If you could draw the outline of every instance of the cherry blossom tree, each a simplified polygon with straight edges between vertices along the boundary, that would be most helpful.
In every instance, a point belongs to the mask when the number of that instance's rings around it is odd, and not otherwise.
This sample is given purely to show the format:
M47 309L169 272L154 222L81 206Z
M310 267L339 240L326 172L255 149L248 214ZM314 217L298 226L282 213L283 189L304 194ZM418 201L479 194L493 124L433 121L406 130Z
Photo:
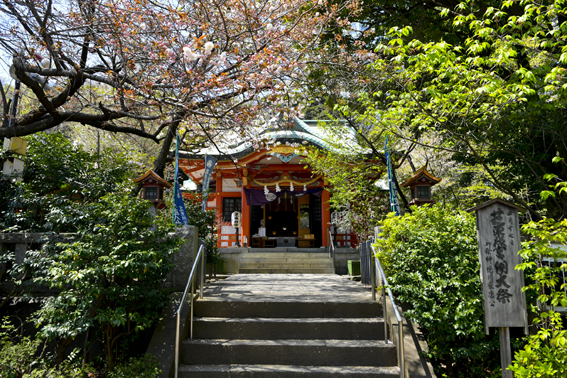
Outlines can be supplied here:
M27 87L33 98L33 105L11 117L9 94L1 90L1 118L0 137L23 136L53 128L70 121L108 131L128 133L161 143L161 151L155 162L155 170L162 174L175 133L180 132L187 147L210 140L228 131L241 137L248 137L250 128L259 111L267 109L293 114L296 110L293 98L307 62L313 60L313 51L324 22L333 17L336 7L326 7L326 0L313 3L306 0L106 0L0 0L0 54L11 67L11 74Z

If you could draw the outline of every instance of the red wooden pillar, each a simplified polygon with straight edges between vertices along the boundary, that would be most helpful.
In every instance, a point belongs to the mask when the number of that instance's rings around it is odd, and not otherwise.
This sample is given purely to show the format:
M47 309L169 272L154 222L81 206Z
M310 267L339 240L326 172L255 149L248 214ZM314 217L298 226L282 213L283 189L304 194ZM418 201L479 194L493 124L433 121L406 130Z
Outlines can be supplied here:
M248 185L248 171L245 167L243 170L243 174L241 192L242 215L241 234L240 238L241 242L240 244L244 247L244 236L246 236L248 245L251 241L250 234L250 207L247 202L245 193L245 189Z
M222 226L221 225L222 221L223 201L222 191L223 193L222 183L222 179L221 172L217 170L216 177L216 204L218 220L217 231L217 246L220 247L221 233Z
M241 197L242 211L242 222L240 230L241 235L240 236L240 244L244 247L243 240L246 235L248 245L250 242L250 207L247 203L244 188L246 186L242 185Z
M330 193L325 188L322 193L321 199L322 217L322 246L328 246L328 228L330 224L331 218L330 203L329 205Z

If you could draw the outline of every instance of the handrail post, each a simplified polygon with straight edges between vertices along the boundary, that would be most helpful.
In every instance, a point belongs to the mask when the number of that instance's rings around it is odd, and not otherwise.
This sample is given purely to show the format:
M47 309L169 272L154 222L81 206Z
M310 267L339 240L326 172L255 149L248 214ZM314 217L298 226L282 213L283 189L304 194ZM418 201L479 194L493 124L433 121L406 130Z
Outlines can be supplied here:
M329 257L332 257L332 239L330 239L330 228L328 228L326 238L327 236L327 242L329 250Z
M400 320L398 320L399 336L399 349L400 377L403 378L405 377L405 350L404 345L403 324L403 318Z
M384 315L384 331L385 335L384 336L386 342L388 338L388 313L386 295L385 287L384 282L381 271L379 271L380 279L380 284L382 288L381 292L383 309Z
M372 300L375 301L376 301L376 272L374 260L376 258L372 255L370 260L371 262L371 269L372 289Z
M175 348L175 361L174 378L178 378L179 355L179 349L180 329L180 314L178 311L177 316L177 322L176 320L177 325L176 329Z
M193 339L193 325L194 301L195 289L195 285L191 285L190 306L190 339Z
M197 282L196 274L200 258L201 260L201 279L200 298L203 298L204 274L204 268L205 260L203 251L204 245L201 245L198 252L192 267L185 289L181 298L180 304L176 312L177 320L176 334L175 355L174 378L178 378L179 358L179 353L180 325L181 309L182 311L186 296L189 291L190 299L190 339L193 339L193 320L194 310L195 286Z
M201 259L201 265L200 284L200 289L199 298L202 299L203 299L203 294L204 286L205 278L204 280L205 274L205 259L202 254Z
M398 328L398 360L400 367L400 377L405 378L405 356L404 343L403 322L403 318L400 314L395 303L392 292L388 286L388 282L382 267L378 258L374 256L374 261L375 267L378 271L378 275L380 279L380 284L382 288L383 307L384 317L385 337L385 341L387 341L387 321L388 317L387 313L386 290L389 297L397 320ZM373 245L371 250L375 252Z

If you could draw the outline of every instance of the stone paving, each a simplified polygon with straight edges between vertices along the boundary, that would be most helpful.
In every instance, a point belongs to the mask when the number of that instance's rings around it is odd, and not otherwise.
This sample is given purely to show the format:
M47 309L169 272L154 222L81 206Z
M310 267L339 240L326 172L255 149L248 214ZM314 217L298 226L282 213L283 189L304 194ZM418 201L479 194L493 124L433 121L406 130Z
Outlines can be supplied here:
M204 291L205 298L210 299L242 301L303 301L363 302L371 300L371 288L350 280L344 276L324 274L243 274L229 277L223 280L208 285Z

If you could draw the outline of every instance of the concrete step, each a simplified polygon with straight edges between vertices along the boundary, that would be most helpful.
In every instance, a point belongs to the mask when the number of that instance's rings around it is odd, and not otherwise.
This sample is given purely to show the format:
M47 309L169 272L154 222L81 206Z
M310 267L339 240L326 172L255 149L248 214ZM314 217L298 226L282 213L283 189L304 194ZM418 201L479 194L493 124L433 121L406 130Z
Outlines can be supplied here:
M249 258L330 258L328 253L323 253L301 252L249 252L247 253L242 253L240 257L244 259Z
M194 319L194 339L246 339L250 340L267 339L306 339L304 338L323 340L384 340L384 323L382 318L258 318L219 318L207 317Z
M295 253L316 253L323 254L329 252L324 248L290 247L276 247L274 248L249 248L245 250L248 253L276 253L280 252Z
M276 273L289 274L334 274L334 266L333 259L328 257L326 253L289 253L267 252L250 253L242 254L240 261L240 266L239 273L244 274L259 274L268 273L272 274Z
M183 364L193 365L198 364L208 365L253 364L312 366L397 366L396 348L391 342L363 340L236 340L220 339L198 340L183 340L181 348L180 359Z
M394 344L384 341L384 320L378 316L382 314L382 305L372 300L368 290L350 281L333 275L293 274L267 274L249 275L239 274L205 288L205 298L196 301L194 310L193 339L182 341L179 377L192 378L326 378L340 377L366 378L399 377L400 372L397 366L397 350ZM243 254L241 271L284 271L293 266L295 270L319 269L314 267L297 268L327 260L325 256L312 257L308 254L284 254L259 257L250 254ZM270 260L280 265L276 268L269 269ZM332 273L331 263L328 271Z
M382 308L381 304L370 299L363 301L351 301L347 299L332 301L320 301L314 296L301 301L296 298L291 298L287 300L281 296L277 296L272 300L268 298L262 301L238 300L228 300L222 297L217 298L211 297L197 300L195 303L194 316L199 317L248 318L367 318L372 318L382 314Z
M319 263L333 263L332 258L324 257L308 257L300 258L291 256L283 257L273 257L275 258L267 257L259 257L241 256L241 263L250 263L265 262L267 261L273 263L303 263L308 262L308 263L312 262Z
M240 266L248 268L253 267L301 267L332 267L332 262L321 260L316 260L306 259L302 261L276 262L270 260L248 261L241 261Z
M304 366L282 365L244 365L239 364L235 365L180 365L179 377L184 378L230 378L234 377L245 378L315 378L340 377L345 378L349 377L358 378L398 378L400 374L398 367L380 367L358 366Z
M287 268L286 267L272 268L242 268L238 269L240 274L334 274L334 270L331 268L295 268L291 267Z
M245 269L260 268L271 268L273 269L280 268L332 268L332 265L327 262L313 262L305 261L307 262L280 263L276 263L269 261L261 261L257 262L251 262L241 263L240 267Z

